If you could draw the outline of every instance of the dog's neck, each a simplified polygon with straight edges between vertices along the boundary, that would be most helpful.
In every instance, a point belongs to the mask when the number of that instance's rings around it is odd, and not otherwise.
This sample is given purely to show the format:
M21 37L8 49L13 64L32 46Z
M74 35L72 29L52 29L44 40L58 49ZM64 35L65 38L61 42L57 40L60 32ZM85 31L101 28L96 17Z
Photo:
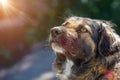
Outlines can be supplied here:
M71 79L71 75L73 79L74 80L99 80L103 78L104 77L108 79L106 80L117 80L113 78L115 78L115 73L113 69L115 63L112 63L117 61L114 61L116 57L117 57L117 54L115 58L115 54L114 56L114 60L112 57L112 59L108 57L103 59L104 58L93 58L88 61L90 62L82 63L84 60L77 58L70 57L68 58L67 56L67 58L64 56L59 57L58 61L61 60L62 60L61 67L65 65L65 69L61 70L60 68L61 71L60 76L61 77L61 74L63 76L67 75L65 76ZM61 78L61 79L59 80L65 80ZM111 63L108 62L110 61ZM112 61L114 62L111 62Z
M75 67L72 68L75 70L77 76L79 76L78 79L75 80L90 80L88 79L93 80L99 80L100 77L104 78L102 77L104 77L108 80L115 80L116 75L114 71L112 69L108 69L106 65L106 68L104 64L101 64L101 62L99 62L99 60L94 59L92 60L88 63L80 65L80 66L76 63L75 62Z

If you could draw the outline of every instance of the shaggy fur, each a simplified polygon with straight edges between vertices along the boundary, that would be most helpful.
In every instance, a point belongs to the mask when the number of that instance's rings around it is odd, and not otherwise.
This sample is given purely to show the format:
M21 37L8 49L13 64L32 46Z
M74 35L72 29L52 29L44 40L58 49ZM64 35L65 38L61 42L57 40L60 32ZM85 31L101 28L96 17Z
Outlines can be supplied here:
M50 45L56 55L56 59L54 63L54 67L57 73L58 74L56 74L59 80L120 80L120 38L115 32L112 28L115 25L110 22L102 20L98 20L87 18L78 17L74 16L67 19L66 20L62 25L55 27L51 29L50 38Z

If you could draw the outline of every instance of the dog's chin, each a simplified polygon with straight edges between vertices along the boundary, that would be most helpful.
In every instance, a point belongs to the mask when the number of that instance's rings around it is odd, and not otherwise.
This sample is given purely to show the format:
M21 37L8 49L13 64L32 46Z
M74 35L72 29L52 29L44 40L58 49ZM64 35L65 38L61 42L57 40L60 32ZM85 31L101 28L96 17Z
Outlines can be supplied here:
M52 45L51 46L53 50L56 54L62 54L66 56L67 56L71 57L69 56L74 57L77 55L74 53L69 53L75 50L68 50L63 47L57 43L55 42L50 44Z
M51 46L55 53L65 54L63 53L65 53L65 49L62 47L57 43L51 43Z

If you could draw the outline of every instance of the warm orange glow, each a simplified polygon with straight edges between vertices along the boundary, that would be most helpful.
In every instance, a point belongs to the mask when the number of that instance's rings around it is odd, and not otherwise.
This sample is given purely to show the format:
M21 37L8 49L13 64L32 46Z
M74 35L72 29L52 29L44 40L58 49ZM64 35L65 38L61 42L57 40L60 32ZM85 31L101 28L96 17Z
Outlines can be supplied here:
M0 3L3 7L7 7L8 5L8 1L6 0L0 0Z
M21 11L21 9L20 11L18 7L15 6L17 6L17 2L16 2L13 0L0 0L0 9L2 16L3 19L9 19L16 16L24 16L24 12Z

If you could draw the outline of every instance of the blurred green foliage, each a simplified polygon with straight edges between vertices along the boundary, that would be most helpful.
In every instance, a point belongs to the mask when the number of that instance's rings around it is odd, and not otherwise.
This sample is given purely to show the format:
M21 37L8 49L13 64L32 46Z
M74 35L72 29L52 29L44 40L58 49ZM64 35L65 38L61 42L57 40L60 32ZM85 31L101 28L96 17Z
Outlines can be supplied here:
M50 17L51 15L50 21L52 20L51 26L55 24L57 24L61 23L62 19L59 18L64 18L66 16L75 15L83 17L88 17L96 19L102 19L111 21L119 26L120 26L120 0L52 0L53 8L52 7L51 12ZM120 27L117 27L116 29L120 34Z
M0 48L0 57L3 57L10 60L12 59L11 53L7 50L2 48Z
M32 41L33 43L35 42L39 42L39 41L48 39L49 33L50 28L54 26L60 25L64 20L67 17L75 15L76 16L87 17L97 19L99 19L111 21L119 26L114 28L116 29L119 34L120 32L120 26L119 28L120 24L119 22L120 20L120 0L47 0L48 2L46 3L49 8L47 13L46 14L40 13L42 12L36 9L38 8L34 9L34 7L32 7L33 9L34 10L29 13L31 17L31 18L36 17L36 18L39 22L40 23L36 26L35 26L31 24L31 28L29 25L27 35L28 43L30 40L30 44ZM32 1L31 2L32 4Z

